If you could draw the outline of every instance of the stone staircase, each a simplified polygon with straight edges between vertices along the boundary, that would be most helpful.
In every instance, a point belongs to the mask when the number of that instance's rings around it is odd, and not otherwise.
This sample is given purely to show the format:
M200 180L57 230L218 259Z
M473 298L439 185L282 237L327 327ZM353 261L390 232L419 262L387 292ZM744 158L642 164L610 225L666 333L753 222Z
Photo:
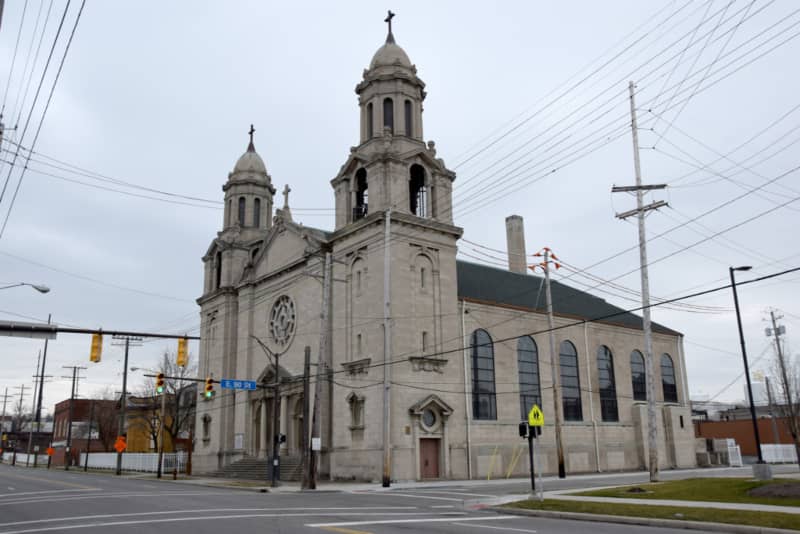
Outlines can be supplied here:
M234 462L220 470L213 473L213 476L225 478L231 478L253 480L271 480L271 459L251 457L247 457L238 461ZM298 456L282 456L280 459L281 464L280 469L280 480L285 481L300 481L302 476L302 471L301 458Z

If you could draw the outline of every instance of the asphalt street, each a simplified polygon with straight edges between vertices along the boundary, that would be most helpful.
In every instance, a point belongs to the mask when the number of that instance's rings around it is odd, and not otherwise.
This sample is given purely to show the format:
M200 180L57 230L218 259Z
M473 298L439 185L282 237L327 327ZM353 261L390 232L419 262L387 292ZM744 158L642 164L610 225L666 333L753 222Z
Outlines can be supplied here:
M464 534L469 532L542 533L589 532L596 533L686 533L681 530L516 516L482 510L471 505L508 493L526 491L524 481L507 484L456 484L388 490L363 488L341 491L259 493L252 490L209 487L181 482L147 480L76 471L33 469L0 465L0 534L16 534L46 532L112 532L116 534L181 533L325 532L390 534L415 532ZM576 477L559 483L590 486Z

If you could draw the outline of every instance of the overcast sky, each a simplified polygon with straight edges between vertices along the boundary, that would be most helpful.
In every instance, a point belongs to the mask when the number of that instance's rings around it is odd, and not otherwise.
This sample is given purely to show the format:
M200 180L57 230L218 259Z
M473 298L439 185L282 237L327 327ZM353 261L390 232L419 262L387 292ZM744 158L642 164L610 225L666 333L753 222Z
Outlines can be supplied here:
M611 187L635 182L627 80L636 81L643 181L671 186L646 197L670 203L647 217L648 237L669 233L648 243L652 296L673 297L726 284L729 265L753 265L740 281L800 266L799 197L800 81L798 74L800 11L794 1L671 2L301 2L87 2L0 244L0 283L39 282L53 288L45 295L23 286L0 291L0 320L52 320L61 325L198 334L203 255L222 223L221 187L246 145L249 125L256 125L255 144L279 190L290 183L293 218L308 225L332 230L334 199L329 183L358 140L359 113L354 88L386 34L386 10L395 10L394 33L427 84L424 119L425 139L435 141L438 154L456 173L454 222L465 229L461 259L504 264L506 215L523 215L529 254L549 245L565 264L587 272L558 271L557 277L626 308L640 305L636 224L614 216L635 206L634 196L610 193ZM19 139L66 2L54 0L38 59L34 58L50 0L7 1L0 29L0 82L4 91L15 58L4 111L6 139L30 147L80 2L72 1L27 133ZM685 334L690 394L725 400L744 399L741 357L731 294L728 290L687 301L694 306L653 310L653 319ZM66 365L83 365L80 395L121 388L122 350L106 341L102 364L88 363L89 336L61 335L49 345L45 410L69 395ZM768 307L781 309L790 343L800 327L799 273L739 288L751 368L766 369L771 352L764 330ZM42 341L1 337L0 392L32 381ZM131 366L154 367L159 354L176 344L159 340L131 350ZM13 169L0 211L5 220L27 153L21 152ZM102 181L93 173L160 191L208 200L189 200ZM3 142L0 180L5 183L16 146ZM16 56L14 52L24 5L28 5Z

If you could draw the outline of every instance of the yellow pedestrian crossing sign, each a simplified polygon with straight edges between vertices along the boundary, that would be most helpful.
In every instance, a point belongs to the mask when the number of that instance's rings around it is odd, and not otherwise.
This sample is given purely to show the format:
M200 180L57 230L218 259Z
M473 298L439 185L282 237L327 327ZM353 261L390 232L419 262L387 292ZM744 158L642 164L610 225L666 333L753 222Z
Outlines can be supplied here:
M540 427L544 425L544 418L543 414L538 405L534 404L531 409L528 415L528 422L529 426L536 427Z

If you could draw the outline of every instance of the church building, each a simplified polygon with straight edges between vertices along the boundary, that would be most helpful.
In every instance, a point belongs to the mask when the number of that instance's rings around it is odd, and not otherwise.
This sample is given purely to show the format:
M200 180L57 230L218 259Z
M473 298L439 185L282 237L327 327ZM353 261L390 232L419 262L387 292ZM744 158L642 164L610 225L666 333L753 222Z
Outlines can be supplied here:
M283 188L283 207L274 207L276 187L252 139L223 186L225 205L222 227L203 257L204 287L199 302L201 317L200 375L221 379L258 380L257 390L216 389L214 396L198 401L194 471L208 472L271 457L275 434L286 436L279 446L284 468L298 464L312 426L320 444L319 471L322 478L365 481L484 478L528 474L527 443L517 432L534 403L542 409L545 423L538 444L544 473L557 473L559 466L554 425L557 408L566 473L646 469L648 459L647 376L641 318L590 294L553 281L555 371L541 278L528 271L521 217L508 216L509 271L456 259L462 231L453 221L452 191L456 175L438 156L434 141L425 142L422 111L427 88L404 50L394 42L390 14L387 41L376 51L356 88L360 139L330 183L335 203L335 228L324 231L296 222L289 206L289 185ZM689 467L696 465L682 334L653 323L653 372L660 468ZM303 377L307 352L310 356L309 386L305 389Z

